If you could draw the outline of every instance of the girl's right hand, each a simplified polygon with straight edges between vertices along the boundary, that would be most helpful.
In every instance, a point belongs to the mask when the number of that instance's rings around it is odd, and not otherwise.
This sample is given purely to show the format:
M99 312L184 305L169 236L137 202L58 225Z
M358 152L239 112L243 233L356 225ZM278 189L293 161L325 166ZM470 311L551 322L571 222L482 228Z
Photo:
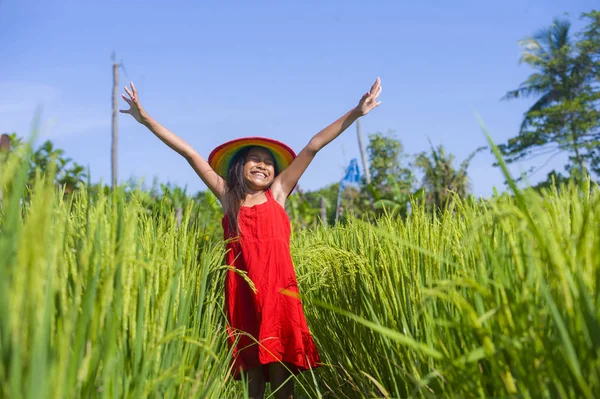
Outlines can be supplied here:
M128 98L123 94L121 95L123 99L127 102L130 107L128 110L120 110L120 112L132 115L134 119L143 125L149 119L148 115L139 102L138 93L132 81L131 84L131 91L126 85L124 88L130 98Z

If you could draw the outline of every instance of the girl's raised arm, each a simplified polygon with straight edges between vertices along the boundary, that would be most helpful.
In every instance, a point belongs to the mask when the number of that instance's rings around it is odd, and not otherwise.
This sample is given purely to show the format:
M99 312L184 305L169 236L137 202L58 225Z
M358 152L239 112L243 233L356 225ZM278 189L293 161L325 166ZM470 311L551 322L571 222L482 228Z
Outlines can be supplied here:
M125 90L129 96L129 99L122 93L122 97L129 105L131 109L125 110L120 110L120 112L132 115L132 117L145 126L161 140L171 148L185 158L205 184L217 197L222 203L226 185L224 179L213 170L205 159L194 150L189 144L153 119L147 113L140 104L138 94L135 86L131 82L131 90L125 86Z
M358 119L359 117L363 116L381 104L377 99L381 92L381 83L378 77L370 89L360 100L358 105L341 117L336 121L315 135L286 169L279 174L273 183L271 189L276 200L284 205L285 200L315 156L320 150L336 138Z

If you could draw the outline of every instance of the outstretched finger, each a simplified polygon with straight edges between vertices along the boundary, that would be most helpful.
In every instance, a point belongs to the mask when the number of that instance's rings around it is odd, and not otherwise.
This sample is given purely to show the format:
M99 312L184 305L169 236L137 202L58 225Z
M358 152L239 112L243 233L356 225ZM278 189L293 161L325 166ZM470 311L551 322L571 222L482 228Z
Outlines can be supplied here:
M135 99L134 95L130 89L126 86L125 85L124 89L130 97L132 101L133 100Z
M135 98L139 97L138 96L137 90L136 89L133 83L134 82L130 82L131 87L133 91Z
M381 93L382 89L382 88L381 84L377 89L377 90L373 96L374 99L378 98Z
M381 92L381 86L378 87L374 89L376 90L372 91L367 100L367 102L372 103L376 101Z
M370 92L374 94L380 85L380 79L378 76L376 80L374 83L371 88Z
M132 100L131 100L128 98L123 94L121 94L122 98L131 106L133 104Z
M121 113L128 114L130 114L130 110L124 110L122 109L118 111Z

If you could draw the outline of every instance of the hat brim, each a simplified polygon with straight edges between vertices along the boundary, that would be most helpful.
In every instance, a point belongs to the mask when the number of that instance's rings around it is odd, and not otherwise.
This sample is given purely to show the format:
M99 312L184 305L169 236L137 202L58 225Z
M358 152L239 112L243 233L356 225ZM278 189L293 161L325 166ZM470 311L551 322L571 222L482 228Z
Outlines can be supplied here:
M287 168L292 162L296 156L295 152L288 146L283 143L273 139L261 137L246 137L232 140L222 144L217 147L210 153L208 161L210 166L217 174L226 179L229 167L232 160L238 152L245 148L255 146L263 147L270 151L274 158L275 163L279 172Z

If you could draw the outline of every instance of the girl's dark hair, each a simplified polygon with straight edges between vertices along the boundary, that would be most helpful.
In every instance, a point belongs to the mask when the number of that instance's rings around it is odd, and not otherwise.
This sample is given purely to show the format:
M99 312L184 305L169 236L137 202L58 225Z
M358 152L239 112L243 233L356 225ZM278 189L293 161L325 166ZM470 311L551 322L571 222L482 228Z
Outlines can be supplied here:
M239 235L239 227L238 218L241 205L248 191L244 177L244 167L248 153L254 147L246 147L241 150L233 157L228 169L227 177L226 181L227 185L227 189L225 197L228 220L228 224L230 233L233 237ZM274 164L275 177L279 174L278 166Z

